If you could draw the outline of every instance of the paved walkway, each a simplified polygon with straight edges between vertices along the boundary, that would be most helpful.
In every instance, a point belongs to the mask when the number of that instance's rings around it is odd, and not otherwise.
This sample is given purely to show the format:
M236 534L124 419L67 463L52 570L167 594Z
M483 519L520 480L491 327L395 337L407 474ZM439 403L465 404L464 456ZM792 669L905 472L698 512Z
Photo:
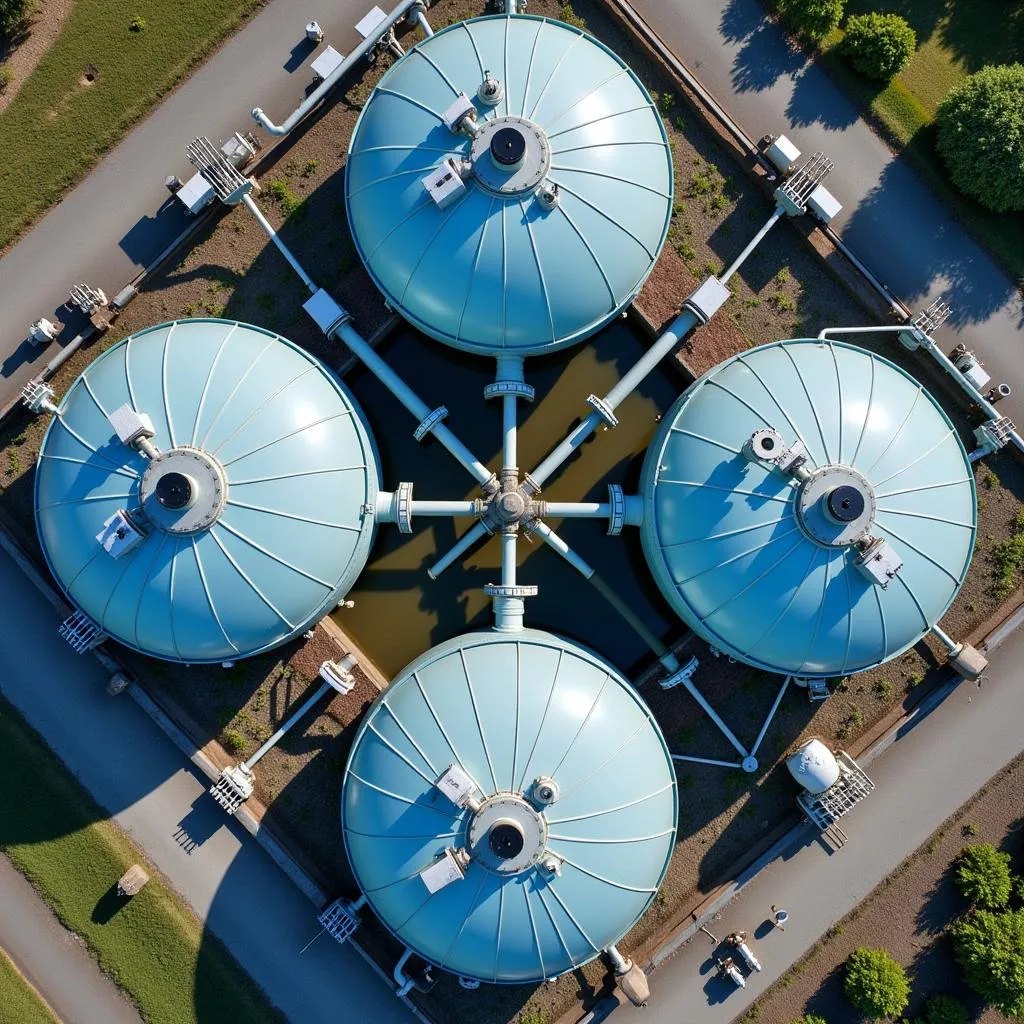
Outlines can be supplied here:
M307 1024L336 1024L342 1017L352 1024L404 1024L412 1020L407 1010L353 950L321 937L305 953L301 950L319 932L314 908L239 824L227 818L206 793L207 782L132 700L105 695L106 674L94 657L75 655L57 636L58 615L4 552L0 552L0 592L19 596L5 604L5 627L0 633L0 693L17 706L103 807L109 810L196 911L199 917L228 947L291 1021ZM201 971L196 985L205 983Z
M752 139L784 131L807 155L819 148L837 164L826 184L845 206L832 226L889 287L915 310L944 294L953 306L953 317L937 336L947 349L961 341L980 354L995 382L1010 382L1015 394L998 408L1024 424L1024 302L1008 276L969 235L901 158L894 156L825 71L791 48L780 28L768 21L758 0L708 0L686 3L663 0L628 0L631 5Z
M24 340L30 324L42 315L63 320L70 315L60 309L71 285L83 280L106 291L110 297L140 269L148 265L189 222L181 204L171 198L162 183L173 172L185 180L194 173L185 156L186 144L199 133L216 141L248 129L267 137L250 118L251 108L259 105L278 124L298 105L312 79L308 59L313 50L304 40L304 25L313 18L324 28L326 40L345 53L359 41L353 25L374 5L374 0L307 0L300 6L288 0L274 0L210 59L102 160L95 170L0 260L0 405L1 409L57 350L55 343L43 353Z
M809 825L708 927L719 939L740 928L755 938L750 946L763 965L763 972L748 977L745 990L715 977L710 939L700 932L657 970L652 979L652 1001L643 1018L645 1024L725 1024L738 1016L820 938L829 927L848 913L949 816L1024 748L1024 631L1017 629L991 656L991 665L981 687L962 682L933 712L903 734L866 769L878 788L866 801L841 823L851 840L841 851L832 854ZM772 903L784 908L792 915L784 933L772 929L767 923Z
M134 1007L100 970L79 939L62 926L24 878L4 856L0 856L0 945L22 973L66 1024L94 1024L139 1024L140 1018Z

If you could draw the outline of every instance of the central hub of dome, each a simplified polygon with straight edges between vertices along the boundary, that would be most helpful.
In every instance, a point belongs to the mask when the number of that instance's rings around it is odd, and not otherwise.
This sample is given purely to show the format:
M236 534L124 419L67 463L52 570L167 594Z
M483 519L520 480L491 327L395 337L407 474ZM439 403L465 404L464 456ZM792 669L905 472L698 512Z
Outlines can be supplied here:
M501 169L513 170L521 164L526 152L526 140L521 128L509 126L498 130L491 138L490 147L491 156Z
M228 488L226 473L217 459L201 449L183 446L156 454L151 460L141 480L139 492L140 502L147 518L158 528L168 533L189 534L208 528L221 516L227 500Z
M500 196L514 197L534 192L547 175L551 162L551 150L545 133L538 125L525 118L516 116L503 116L482 122L479 131L473 140L470 154L475 180L487 191Z
M850 467L842 465L829 465L814 471L801 486L796 499L796 511L798 523L809 538L821 546L831 548L849 546L867 535L873 522L876 510L875 493L865 476Z
M488 839L488 844L492 852L503 860L510 860L516 857L521 853L525 843L525 839L522 828L513 820L501 820L491 827Z
M492 872L505 875L519 873L535 865L546 850L547 826L541 813L519 794L499 793L484 801L469 823L467 835L467 845L474 860Z
M194 492L194 482L187 476L178 472L170 471L158 479L155 491L157 499L163 507L173 510L179 510L187 507L191 504Z
M863 514L865 507L865 498L861 491L854 486L846 485L840 485L830 492L827 497L827 505L829 513L836 522L841 523L853 522Z

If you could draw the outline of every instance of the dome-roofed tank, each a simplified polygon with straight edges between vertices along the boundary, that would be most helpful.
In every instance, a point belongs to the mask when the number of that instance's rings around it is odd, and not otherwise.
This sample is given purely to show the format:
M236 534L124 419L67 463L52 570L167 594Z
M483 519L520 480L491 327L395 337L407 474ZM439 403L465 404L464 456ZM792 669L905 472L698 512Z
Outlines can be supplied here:
M761 346L722 363L693 384L666 415L645 459L643 547L659 587L676 612L713 646L736 658L769 671L808 677L839 676L873 667L911 647L943 616L962 584L971 558L976 526L975 492L970 463L953 426L932 396L908 374L883 358L848 344L815 340L794 340Z
M586 649L547 633L529 630L512 635L493 632L462 635L431 649L400 673L367 714L353 745L342 793L342 822L350 863L369 904L398 939L426 959L459 975L490 982L533 982L559 975L588 961L627 932L651 903L667 868L676 836L677 798L674 767L657 723L632 687L608 664Z
M255 654L306 630L341 599L364 567L373 534L373 520L362 508L374 502L380 482L376 451L361 413L346 389L320 362L280 336L260 328L218 319L178 321L143 330L114 346L90 364L67 393L45 436L35 477L36 523L48 565L69 599L113 638L147 654L182 662L218 662ZM153 458L120 441L114 425L123 406L151 421Z
M542 18L497 16L460 22L420 42L381 79L362 112L351 141L345 180L346 205L353 238L367 269L392 306L419 329L445 343L482 354L525 355L553 350L585 338L620 312L640 290L664 242L671 214L673 187L672 159L664 129L650 96L631 70L596 39L571 26ZM459 93L468 97L476 135L444 123L458 113ZM436 190L428 190L423 180L436 170Z

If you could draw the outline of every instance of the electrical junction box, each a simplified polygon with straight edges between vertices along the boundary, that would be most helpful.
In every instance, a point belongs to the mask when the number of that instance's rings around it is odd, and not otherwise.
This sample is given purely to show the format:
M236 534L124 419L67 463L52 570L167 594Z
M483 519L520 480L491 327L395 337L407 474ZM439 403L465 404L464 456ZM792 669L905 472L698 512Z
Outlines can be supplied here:
M117 559L129 553L141 544L145 537L145 533L138 529L125 511L119 510L104 521L102 532L96 535L97 540L108 554Z
M456 99L441 115L443 122L450 131L455 132L459 130L459 125L471 113L475 116L476 110L472 101L463 91Z
M196 214L211 202L215 195L215 189L201 173L197 172L175 193L176 198L181 201L190 214Z
M108 420L122 443L129 446L141 438L152 438L155 434L154 428L148 415L137 412L127 403L109 413Z
M466 186L452 157L446 157L439 166L421 180L424 187L430 195L438 209L442 211L467 193Z
M379 24L384 20L386 16L379 6L374 6L355 26L357 33L364 39L368 38L374 31Z
M978 390L982 390L989 384L991 377L984 369L982 365L970 352L956 362L956 367L969 382Z
M712 275L706 279L686 300L683 305L696 315L703 323L707 323L711 318L724 304L731 294L728 288Z
M474 781L459 765L452 765L435 781L435 787L441 792L457 807L464 807L477 786Z
M418 873L429 893L434 894L453 882L460 881L465 877L465 872L453 849L448 848L440 858Z
M902 560L897 553L887 541L880 539L875 539L869 545L856 559L855 565L859 572L873 583L880 586L884 589L896 575L903 564Z
M766 152L767 159L783 174L787 173L800 156L802 152L784 135L778 135L768 148Z
M348 313L325 289L320 288L303 305L303 309L313 319L324 334L327 334L351 318Z
M316 78L321 81L325 80L341 66L345 57L332 46L327 45L324 49L311 63L311 68Z
M814 217L822 223L827 224L842 210L842 205L824 186L819 184L811 193L807 201L807 208Z

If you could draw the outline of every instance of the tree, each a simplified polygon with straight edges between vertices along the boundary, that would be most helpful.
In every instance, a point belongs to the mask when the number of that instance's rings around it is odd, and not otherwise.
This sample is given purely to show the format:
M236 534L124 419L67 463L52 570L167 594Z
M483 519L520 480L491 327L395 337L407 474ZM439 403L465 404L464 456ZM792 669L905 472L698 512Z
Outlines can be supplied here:
M997 913L985 910L973 911L954 924L951 929L955 958L962 968L965 979L989 1004L1009 1018L1024 1016L1024 910Z
M838 27L842 17L846 0L779 0L779 9L788 22L796 29L816 39L822 38Z
M937 994L928 999L925 1008L924 1018L925 1024L969 1024L970 1016L966 1007L961 1001L951 996L943 994Z
M1024 65L1018 64L985 67L954 88L941 103L937 111L938 147L956 187L988 208L1001 212L1024 209Z
M31 5L31 0L0 0L0 36L9 36L19 27L28 13Z
M997 910L1007 906L1012 890L1012 880L1009 855L998 850L990 844L974 844L965 846L956 861L954 878L957 888L972 904L983 909Z
M844 38L837 49L850 60L856 70L868 77L876 79L889 80L903 68L910 59L916 47L916 34L904 18L896 14L869 13L851 16L846 25Z
M886 950L860 947L853 952L847 961L843 992L854 1007L871 1018L898 1017L905 1009L909 1000L910 987L904 968L890 956Z

